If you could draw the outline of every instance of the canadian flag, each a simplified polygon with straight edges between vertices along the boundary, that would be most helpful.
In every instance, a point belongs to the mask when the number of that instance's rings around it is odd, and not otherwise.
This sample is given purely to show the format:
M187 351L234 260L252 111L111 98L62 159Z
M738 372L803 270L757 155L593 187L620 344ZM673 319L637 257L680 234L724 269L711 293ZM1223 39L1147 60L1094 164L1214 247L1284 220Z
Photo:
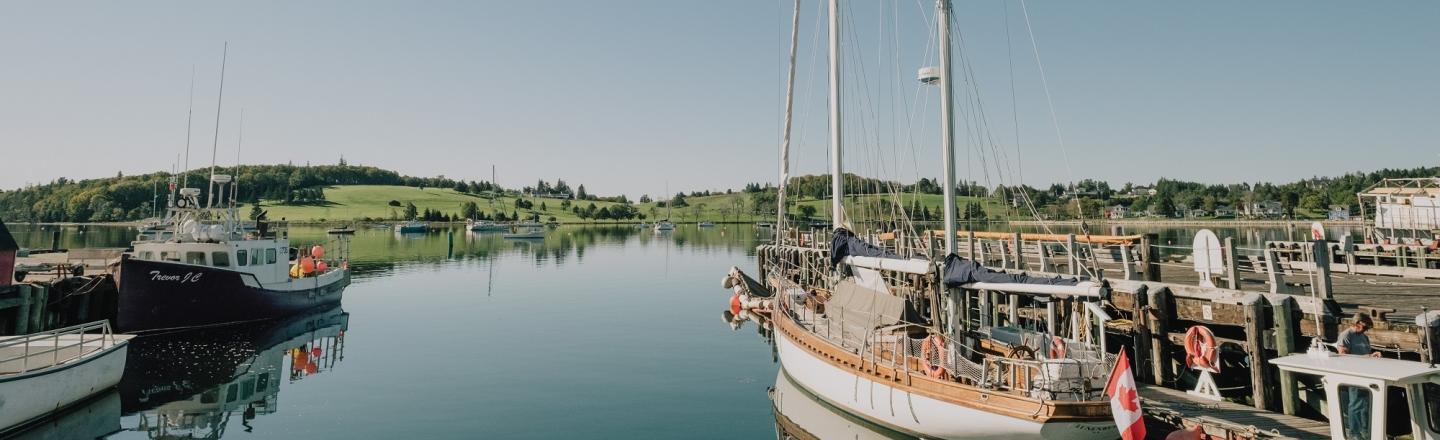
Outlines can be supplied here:
M1110 398L1112 414L1118 428L1121 432L1121 440L1144 440L1146 432L1137 389L1129 359L1123 347L1109 379L1105 392Z

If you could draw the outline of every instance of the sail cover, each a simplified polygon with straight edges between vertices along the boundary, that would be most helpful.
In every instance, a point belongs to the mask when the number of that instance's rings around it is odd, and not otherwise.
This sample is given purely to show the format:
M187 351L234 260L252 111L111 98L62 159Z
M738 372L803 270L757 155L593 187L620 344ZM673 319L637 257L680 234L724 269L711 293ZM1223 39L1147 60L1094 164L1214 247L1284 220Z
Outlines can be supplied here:
M830 257L832 266L837 265L849 256L878 257L883 258L904 259L899 255L864 241L855 236L852 232L844 228L837 228L832 238Z
M1077 285L1079 281L1074 279L1059 277L1050 278L1030 276L1022 273L1016 274L992 270L972 260L963 258L951 253L946 259L943 281L947 287L955 287L974 282L1071 286Z

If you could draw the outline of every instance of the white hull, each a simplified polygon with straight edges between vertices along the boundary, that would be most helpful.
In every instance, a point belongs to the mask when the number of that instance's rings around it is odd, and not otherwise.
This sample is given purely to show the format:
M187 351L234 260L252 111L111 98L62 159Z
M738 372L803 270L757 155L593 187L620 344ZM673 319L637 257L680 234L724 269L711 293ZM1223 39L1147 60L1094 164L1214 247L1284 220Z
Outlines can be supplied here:
M49 414L116 386L122 377L126 360L128 342L120 340L113 345L60 365L19 374L2 374L6 371L19 371L18 361L10 361L0 365L0 431L4 431L29 421ZM59 342L63 345L75 342L62 336ZM95 339L96 335L89 335L88 339ZM97 339L93 344L101 344ZM87 346L93 343L86 341Z
M826 404L795 384L783 367L777 374L772 398L775 409L780 415L812 436L819 439L890 440L909 438L908 435L888 430L882 427L836 410Z
M776 342L781 364L797 384L829 404L882 426L921 437L947 439L1115 439L1119 436L1112 422L1072 423L1038 423L961 406L891 387L882 382L874 382L823 361L797 345L781 332Z

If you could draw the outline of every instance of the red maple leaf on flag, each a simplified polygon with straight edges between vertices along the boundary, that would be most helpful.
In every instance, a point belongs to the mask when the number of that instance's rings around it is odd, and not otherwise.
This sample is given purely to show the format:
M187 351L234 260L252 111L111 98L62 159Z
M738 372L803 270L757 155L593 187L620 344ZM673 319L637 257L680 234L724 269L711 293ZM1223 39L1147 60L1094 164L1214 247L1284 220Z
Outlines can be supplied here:
M1134 412L1140 410L1137 391L1121 384L1117 390L1117 394L1120 400L1120 404L1125 410Z

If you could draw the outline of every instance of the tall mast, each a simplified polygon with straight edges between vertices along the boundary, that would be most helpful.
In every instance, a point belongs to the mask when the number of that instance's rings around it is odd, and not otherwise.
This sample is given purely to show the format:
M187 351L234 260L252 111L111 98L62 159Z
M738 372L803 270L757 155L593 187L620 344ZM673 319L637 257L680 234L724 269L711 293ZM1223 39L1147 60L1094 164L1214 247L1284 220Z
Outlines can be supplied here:
M800 0L795 0L792 22L791 43L789 54L789 67L786 91L786 102L782 143L780 154L780 174L777 195L777 222L775 230L781 232L776 236L778 244L784 245L786 210L786 190L789 172L789 153L793 115L793 93L796 70L796 57L798 41L798 30L800 7Z
M953 100L950 53L950 37L951 7L950 0L937 0L937 12L940 66L941 106L941 134L943 173L943 181L945 245L945 251L948 255L956 252L956 222L954 140Z
M235 174L231 182L230 208L235 209L238 195L238 179L240 171L240 155L243 139L244 108L243 105L240 114L240 120L237 135L236 158Z
M216 199L214 178L215 176L215 168L218 152L218 134L220 126L221 112L223 100L223 90L225 71L225 66L228 55L228 42L225 42L222 53L222 66L219 85L219 92L217 96L217 107L214 137L212 141L212 164L210 168L210 182L208 187L206 208L211 207Z
M842 201L844 196L842 168L842 141L841 137L840 66L839 7L838 0L829 0L829 121L831 148L832 222L832 228L840 228L843 224L843 210Z

